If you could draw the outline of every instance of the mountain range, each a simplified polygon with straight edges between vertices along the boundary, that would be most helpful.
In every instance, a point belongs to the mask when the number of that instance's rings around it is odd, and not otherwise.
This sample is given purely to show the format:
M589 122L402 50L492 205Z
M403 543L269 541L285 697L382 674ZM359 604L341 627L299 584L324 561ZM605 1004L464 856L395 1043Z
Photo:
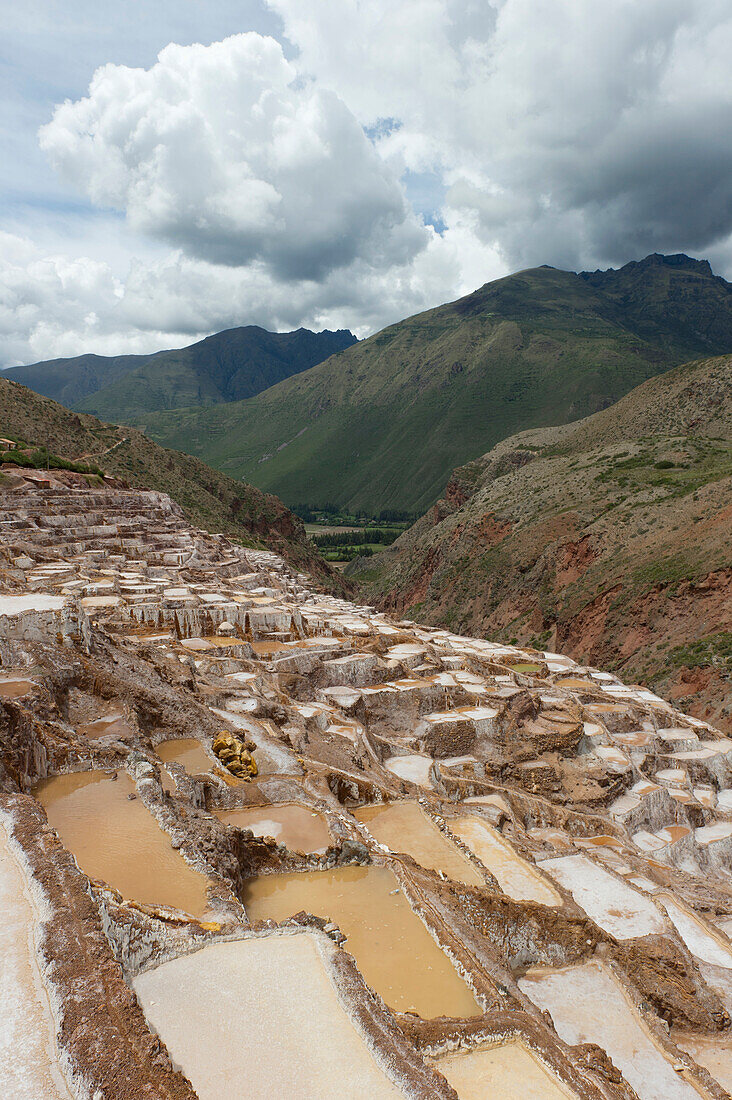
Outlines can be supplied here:
M111 357L88 355L47 361L8 369L3 375L71 408L92 413L117 423L133 423L151 412L191 405L206 405L248 398L292 375L310 368L357 341L348 330L313 332L304 328L286 333L273 333L257 326L247 326L222 331L182 349L163 351L150 355L126 355Z
M452 469L480 455L516 431L571 422L609 406L640 383L686 360L732 351L732 285L714 275L708 263L680 255L653 255L619 269L578 274L549 267L532 268L487 284L462 299L409 318L245 400L147 413L137 420L158 442L193 453L215 467L276 494L291 506L333 504L348 511L423 510L441 496Z

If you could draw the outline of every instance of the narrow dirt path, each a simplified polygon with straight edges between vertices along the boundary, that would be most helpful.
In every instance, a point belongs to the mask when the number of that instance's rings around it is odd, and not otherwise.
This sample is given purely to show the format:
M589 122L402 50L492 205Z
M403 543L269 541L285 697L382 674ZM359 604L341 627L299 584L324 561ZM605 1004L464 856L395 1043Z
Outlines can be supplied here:
M126 436L118 440L109 447L104 450L96 452L91 452L80 456L73 461L82 462L92 458L97 458L106 456L119 447L128 442L130 437Z

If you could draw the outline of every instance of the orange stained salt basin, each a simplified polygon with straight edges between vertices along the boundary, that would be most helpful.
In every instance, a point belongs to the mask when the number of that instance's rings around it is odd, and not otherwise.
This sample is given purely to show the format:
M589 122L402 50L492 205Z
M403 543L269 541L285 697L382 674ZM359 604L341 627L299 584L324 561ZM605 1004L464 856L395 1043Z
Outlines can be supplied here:
M246 881L242 899L251 920L271 919L281 921L303 910L333 920L347 937L345 947L353 956L367 983L396 1011L415 1011L425 1019L441 1015L463 1017L479 1015L481 1011L470 989L412 910L392 872L387 867L350 865L325 871L262 875Z
M270 837L294 851L300 851L307 854L323 854L332 842L325 819L318 813L299 803L290 802L242 809L214 811L215 815L224 823L246 829L261 837Z
M34 792L46 811L49 822L57 831L63 843L73 854L80 868L89 878L101 880L120 892L126 899L148 904L174 907L200 918L207 910L207 879L193 869L171 845L170 839L144 805L126 772L118 772L116 780L102 770L61 775L42 781Z

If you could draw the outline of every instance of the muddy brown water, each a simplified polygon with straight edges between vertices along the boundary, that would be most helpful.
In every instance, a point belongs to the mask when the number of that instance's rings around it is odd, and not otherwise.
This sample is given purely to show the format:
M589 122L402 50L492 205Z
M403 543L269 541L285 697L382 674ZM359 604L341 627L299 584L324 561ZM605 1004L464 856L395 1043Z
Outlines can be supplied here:
M271 837L294 851L298 851L308 854L323 854L331 843L331 837L324 818L318 813L299 803L283 803L279 804L231 810L214 811L215 815L226 824L237 826L243 829L249 829L256 835L262 837Z
M172 848L170 840L137 796L132 801L128 796L135 793L135 786L126 772L118 772L116 781L102 770L56 776L41 782L33 792L46 811L49 821L86 875L104 881L127 899L149 904L170 906L199 917L207 911L206 888L209 881L187 864L181 855Z
M249 880L245 885L243 900L250 920L272 919L281 921L303 910L333 920L347 937L345 947L353 956L365 980L396 1011L416 1011L425 1019L441 1015L464 1017L479 1015L481 1011L470 989L432 938L405 898L392 872L386 867L347 866L326 871L262 875Z
M190 775L208 773L214 765L214 760L206 753L198 739L184 738L186 739L172 739L161 742L155 746L155 752L164 763L173 762L181 764Z
M5 699L12 699L19 698L37 689L37 685L29 679L13 678L0 680L0 698Z
M412 801L401 801L385 804L364 806L353 810L353 816L367 827L369 831L378 842L387 845L392 851L409 853L421 866L431 870L440 870L452 880L476 886L485 886L485 881L478 871L450 839L444 836L436 825L424 812L419 805Z
M92 739L97 739L103 736L109 736L124 740L133 736L133 731L122 714L115 714L99 718L89 723L82 724L77 727L77 732Z
M272 641L262 640L251 642L252 649L255 654L262 656L266 656L285 651L289 648L283 641Z

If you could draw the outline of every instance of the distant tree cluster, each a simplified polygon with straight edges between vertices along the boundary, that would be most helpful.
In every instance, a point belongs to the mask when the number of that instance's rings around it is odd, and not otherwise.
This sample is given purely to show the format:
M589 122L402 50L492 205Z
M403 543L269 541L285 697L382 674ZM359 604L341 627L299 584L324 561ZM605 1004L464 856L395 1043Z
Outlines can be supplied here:
M403 532L398 528L368 527L354 531L332 532L313 535L313 540L318 547L355 546L364 544L373 544L390 545Z

